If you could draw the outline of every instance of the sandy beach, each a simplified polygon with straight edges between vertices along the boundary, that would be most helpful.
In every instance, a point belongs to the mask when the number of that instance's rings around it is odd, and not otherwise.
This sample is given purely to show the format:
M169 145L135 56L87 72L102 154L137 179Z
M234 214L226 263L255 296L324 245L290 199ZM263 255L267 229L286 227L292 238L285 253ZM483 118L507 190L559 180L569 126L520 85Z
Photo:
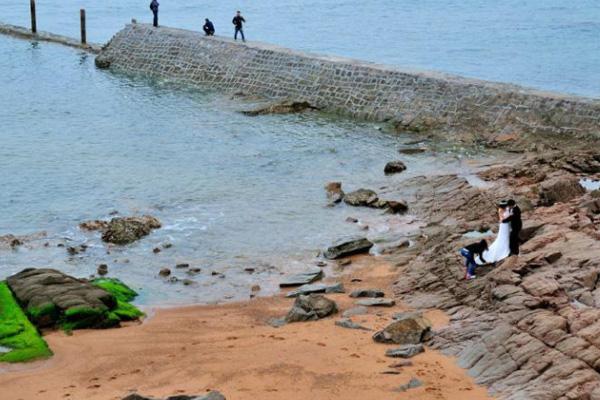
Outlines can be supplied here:
M360 257L344 270L342 277L347 293L326 295L337 302L341 312L336 316L313 322L295 323L275 328L266 323L270 318L284 316L294 300L282 295L217 306L198 306L153 310L143 323L110 330L80 330L69 336L61 332L52 332L44 336L56 355L49 360L21 365L2 366L0 377L3 399L120 399L132 392L154 396L164 396L182 393L201 394L210 389L220 391L229 399L330 399L351 398L384 399L490 399L485 388L476 385L466 372L457 366L454 359L429 349L412 359L412 366L394 367L401 360L384 356L385 350L394 347L373 342L371 331L342 328L334 324L343 311L353 307L353 300L347 294L355 288L380 287L391 297L391 284L399 276L389 264L372 257ZM389 322L393 313L403 310L402 305L389 308L370 308L369 314L353 317L353 321L372 329L382 328ZM426 314L435 327L445 326L447 318L441 311L433 310ZM396 389L414 377L422 381L423 386L402 392Z

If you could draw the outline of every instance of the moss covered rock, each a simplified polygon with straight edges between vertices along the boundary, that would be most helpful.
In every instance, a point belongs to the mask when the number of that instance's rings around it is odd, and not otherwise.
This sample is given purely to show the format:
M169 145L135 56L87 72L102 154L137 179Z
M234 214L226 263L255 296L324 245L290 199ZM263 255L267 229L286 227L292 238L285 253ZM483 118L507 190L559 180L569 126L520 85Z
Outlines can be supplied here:
M37 330L31 323L16 301L6 282L0 282L0 346L8 352L0 351L0 362L20 362L49 357L52 353L45 342L42 338Z

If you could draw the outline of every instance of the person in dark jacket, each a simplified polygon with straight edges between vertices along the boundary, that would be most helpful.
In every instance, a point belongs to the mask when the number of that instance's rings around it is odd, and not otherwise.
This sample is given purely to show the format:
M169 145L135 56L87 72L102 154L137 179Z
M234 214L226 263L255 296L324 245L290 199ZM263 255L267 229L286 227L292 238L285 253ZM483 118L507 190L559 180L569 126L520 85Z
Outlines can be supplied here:
M206 17L205 22L203 29L204 31L206 36L213 36L215 32L215 29L213 23L207 18Z
M465 258L465 266L466 268L465 279L469 280L476 278L475 273L475 269L477 266L475 259L476 256L478 256L482 262L486 262L483 258L483 252L488 249L488 245L486 240L483 239L479 242L473 243L464 247L460 250L460 254Z
M158 16L159 4L157 0L152 0L150 4L150 9L152 10L154 18L153 19L153 25L154 27L158 27Z
M241 35L242 41L246 42L245 41L245 38L243 30L243 23L246 23L245 19L241 16L241 12L237 11L236 15L233 19L232 22L233 23L235 27L234 40L237 40L238 31Z
M511 227L510 238L510 251L511 255L519 255L520 236L520 232L522 228L522 224L521 211L519 207L513 199L507 200L507 204L511 211L511 215L507 218L502 221L505 222L510 222Z

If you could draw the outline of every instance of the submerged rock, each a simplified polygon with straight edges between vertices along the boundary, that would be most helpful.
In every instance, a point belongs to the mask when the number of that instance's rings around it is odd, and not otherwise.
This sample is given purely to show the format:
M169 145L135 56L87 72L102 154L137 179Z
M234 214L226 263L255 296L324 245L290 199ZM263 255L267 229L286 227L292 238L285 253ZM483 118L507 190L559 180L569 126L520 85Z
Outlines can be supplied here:
M353 206L372 206L378 201L378 197L377 193L372 190L362 188L355 191L346 194L343 199L346 204Z
M330 182L325 185L326 195L327 193L327 199L330 205L338 203L342 201L345 195L342 189L342 182Z
M325 317L337 312L337 306L335 302L319 294L312 294L308 295L301 295L297 297L292 308L288 313L284 320L287 322L295 322L317 320Z
M108 221L100 220L89 220L91 221L86 221L79 224L80 229L84 230L93 231L104 231L108 226Z
M361 253L368 252L373 245L366 237L352 237L348 238L344 238L337 241L324 252L324 257L328 259L335 259L355 254Z
M255 116L269 114L283 114L298 113L309 110L319 110L319 108L312 105L306 101L295 101L285 100L252 110L242 111L242 114L249 116Z
M373 335L373 339L377 342L383 343L408 344L418 344L427 338L431 330L431 323L423 317L419 316L407 316L406 318L395 321L382 330L377 332Z
M405 164L401 161L391 161L386 164L384 168L384 172L386 175L398 173L403 172L407 168Z
M129 244L149 234L153 229L157 229L161 227L160 221L154 217L146 215L139 217L123 217L113 218L108 224L102 236L103 241L116 244Z
M292 275L286 277L280 282L279 287L286 287L299 286L307 284L319 279L323 276L323 272L319 267L315 267L304 272Z

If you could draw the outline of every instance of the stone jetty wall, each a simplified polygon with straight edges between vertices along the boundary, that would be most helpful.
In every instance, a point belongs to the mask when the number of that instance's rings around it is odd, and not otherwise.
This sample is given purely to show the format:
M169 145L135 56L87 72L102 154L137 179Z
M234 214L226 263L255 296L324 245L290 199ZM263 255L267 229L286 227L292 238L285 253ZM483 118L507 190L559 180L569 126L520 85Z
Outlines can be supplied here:
M97 58L97 65L129 73L169 79L201 87L212 87L228 93L241 93L275 99L285 98L306 101L324 110L376 121L394 121L406 129L418 131L440 129L446 132L485 134L539 133L600 135L600 101L531 90L512 85L463 78L439 73L412 71L343 58L309 54L261 43L243 43L217 37L205 37L202 33L163 27L156 29L144 24L132 24L117 33Z
M40 41L51 42L81 49L93 53L99 53L101 49L101 46L93 43L83 44L77 39L65 36L42 31L38 31L37 33L32 33L30 29L9 24L0 23L0 34L36 41Z

